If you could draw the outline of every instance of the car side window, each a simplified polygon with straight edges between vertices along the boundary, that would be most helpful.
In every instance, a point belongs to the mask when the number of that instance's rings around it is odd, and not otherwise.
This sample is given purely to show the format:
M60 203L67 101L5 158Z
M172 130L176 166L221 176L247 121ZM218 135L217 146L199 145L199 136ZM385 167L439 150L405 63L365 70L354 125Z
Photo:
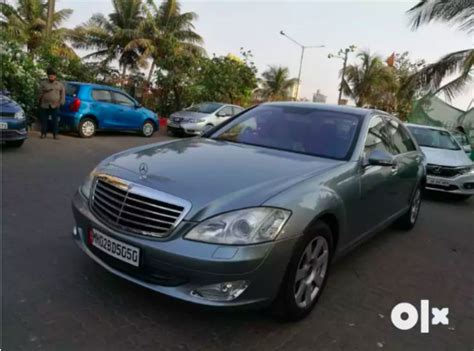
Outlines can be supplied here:
M233 116L243 111L243 109L238 107L233 106L232 109L233 110L232 114Z
M405 130L401 124L401 123L393 119L388 119L387 124L387 130L390 142L391 140L392 152L394 154L401 154L416 150L415 144L413 142L409 134Z
M233 110L231 106L227 106L223 108L217 113L218 116L223 117L228 117L233 115Z
M114 92L115 103L120 105L132 107L135 106L135 102L125 95L120 93Z
M92 96L95 101L102 102L112 103L113 102L111 94L111 92L107 90L99 89L94 89L92 92Z
M370 120L369 125L368 133L366 139L364 151L366 157L375 150L379 150L387 152L392 153L390 141L386 128L386 122L384 118L380 116L375 116Z

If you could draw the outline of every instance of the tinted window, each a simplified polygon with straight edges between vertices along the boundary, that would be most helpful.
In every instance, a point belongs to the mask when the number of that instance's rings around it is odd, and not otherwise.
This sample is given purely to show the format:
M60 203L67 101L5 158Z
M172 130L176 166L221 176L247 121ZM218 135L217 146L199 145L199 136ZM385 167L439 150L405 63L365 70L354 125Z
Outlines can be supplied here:
M65 87L66 95L69 96L77 96L79 90L79 86L74 84L66 84Z
M233 106L232 108L233 110L233 115L235 115L243 111L243 108L241 108Z
M367 157L372 151L377 150L386 151L384 152L392 153L392 148L390 143L390 139L387 133L386 126L386 122L384 118L377 116L371 119L369 123L369 127L368 132L366 139L365 146L365 153Z
M247 111L235 120L216 131L211 137L215 139L253 145L337 159L346 159L350 157L357 135L360 121L359 117L351 114L319 110L313 108L286 106L263 105Z
M226 117L233 116L233 111L232 107L228 106L221 109L218 113L219 116Z
M94 100L102 102L112 102L112 99L111 92L107 90L95 90L95 88L92 92L92 96Z
M135 102L128 97L123 94L115 92L114 93L115 99L115 103L126 106L135 106Z
M221 107L222 107L222 104L216 103L203 103L195 105L194 105L186 109L188 111L198 112L208 114L214 113L216 111Z
M452 135L448 131L442 130L409 126L410 130L420 146L435 148L453 150L461 150L458 144Z
M400 154L417 150L411 138L404 128L401 123L397 121L392 119L388 119L387 124L387 130L389 138L392 146L393 154Z

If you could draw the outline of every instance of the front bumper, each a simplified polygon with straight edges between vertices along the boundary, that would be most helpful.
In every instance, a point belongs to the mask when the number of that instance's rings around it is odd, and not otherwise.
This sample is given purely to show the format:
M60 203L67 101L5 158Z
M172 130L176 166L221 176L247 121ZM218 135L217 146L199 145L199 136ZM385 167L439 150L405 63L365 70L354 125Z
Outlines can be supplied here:
M276 296L297 239L286 240L247 246L227 246L195 242L183 239L181 233L188 231L195 223L183 221L169 237L162 239L150 238L124 233L103 224L89 209L87 200L78 191L73 200L73 210L76 223L73 237L78 246L91 258L111 273L147 288L176 298L204 305L233 307L249 305L265 306L271 303ZM109 236L140 249L140 266L136 268L120 261L98 250L87 242L87 233L92 227ZM211 301L190 293L196 289L207 285L239 280L249 281L249 287L236 299L229 301Z
M184 123L176 124L178 123L169 122L167 128L168 126L168 129L173 131L180 132L190 135L200 135L202 131L205 126L205 123Z
M427 190L431 190L456 194L469 195L474 195L474 173L467 173L453 178L437 177L430 175L427 176L427 182L425 187ZM435 182L439 184L430 184L430 182Z
M0 133L0 141L17 141L26 139L28 133L25 127L22 129L13 129L1 130Z

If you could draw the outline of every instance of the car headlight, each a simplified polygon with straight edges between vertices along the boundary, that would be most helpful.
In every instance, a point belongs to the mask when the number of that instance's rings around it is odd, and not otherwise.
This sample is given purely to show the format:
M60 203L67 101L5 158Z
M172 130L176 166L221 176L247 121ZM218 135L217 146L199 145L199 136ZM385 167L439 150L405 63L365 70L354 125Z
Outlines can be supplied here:
M474 164L473 166L469 166L461 169L459 173L462 174L469 174L467 173L471 174L474 173Z
M185 237L187 239L211 243L235 245L255 244L275 240L290 216L291 212L286 210L268 207L258 207L234 211L215 216L202 222L192 229Z
M90 197L90 195L93 182L95 175L95 170L93 170L86 178L82 185L80 187L80 191L88 200Z
M25 118L25 114L23 110L21 110L19 111L14 114L14 118L18 120L24 120Z

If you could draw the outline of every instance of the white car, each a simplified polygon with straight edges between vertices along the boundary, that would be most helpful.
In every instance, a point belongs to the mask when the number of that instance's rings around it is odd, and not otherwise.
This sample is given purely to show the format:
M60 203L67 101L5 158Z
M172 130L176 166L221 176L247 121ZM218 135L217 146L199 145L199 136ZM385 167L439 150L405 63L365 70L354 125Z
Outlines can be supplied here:
M244 110L242 107L235 105L211 102L207 102L191 106L184 110L171 114L168 123L168 131L174 134L199 135L209 130L225 121Z
M466 199L474 194L474 165L464 149L450 132L443 128L411 124L406 125L418 143L426 157L427 164L426 167L427 174L426 189L430 190L439 191L455 194Z

